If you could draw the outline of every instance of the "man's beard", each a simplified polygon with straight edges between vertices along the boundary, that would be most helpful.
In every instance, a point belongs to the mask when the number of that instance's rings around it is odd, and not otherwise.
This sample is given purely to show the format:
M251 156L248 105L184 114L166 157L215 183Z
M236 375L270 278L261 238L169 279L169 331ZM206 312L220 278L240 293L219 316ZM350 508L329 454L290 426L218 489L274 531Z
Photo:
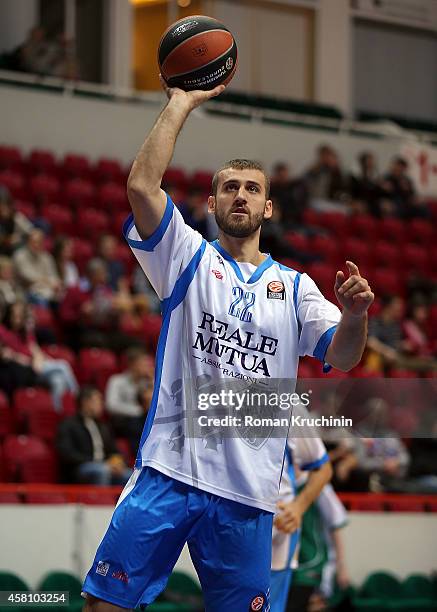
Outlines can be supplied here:
M257 231L262 225L264 218L264 213L262 212L255 214L248 213L237 217L232 217L232 212L226 213L216 208L215 215L215 219L220 230L231 237L240 238L244 238L248 237Z

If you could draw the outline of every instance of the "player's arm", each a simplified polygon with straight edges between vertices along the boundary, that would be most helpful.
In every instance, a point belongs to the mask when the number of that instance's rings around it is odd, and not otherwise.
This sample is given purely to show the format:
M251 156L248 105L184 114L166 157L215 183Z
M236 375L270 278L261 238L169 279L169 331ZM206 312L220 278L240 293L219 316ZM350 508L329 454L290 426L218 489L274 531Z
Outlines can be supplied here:
M317 499L325 485L329 482L332 477L332 467L330 461L326 462L317 469L312 470L309 474L306 484L293 501L289 502L280 501L278 504L279 513L275 520L275 525L278 529L287 533L291 533L300 528L303 515L312 503Z
M338 301L343 308L342 316L326 353L325 362L343 371L347 371L356 366L360 361L366 345L367 337L367 327L368 321L367 312L374 299L374 295L370 288L367 280L360 275L358 268L352 261L346 261L349 272L349 278L345 280L345 274L341 271L337 272L334 290Z
M169 100L146 139L134 162L128 179L127 188L128 197L135 220L135 224L140 236L144 240L151 236L159 225L164 214L166 203L166 194L161 189L162 178L172 158L177 137L190 112L195 108L210 98L220 94L224 89L223 84L210 91L199 91L186 92L177 88L168 88L161 78L161 83L167 94Z

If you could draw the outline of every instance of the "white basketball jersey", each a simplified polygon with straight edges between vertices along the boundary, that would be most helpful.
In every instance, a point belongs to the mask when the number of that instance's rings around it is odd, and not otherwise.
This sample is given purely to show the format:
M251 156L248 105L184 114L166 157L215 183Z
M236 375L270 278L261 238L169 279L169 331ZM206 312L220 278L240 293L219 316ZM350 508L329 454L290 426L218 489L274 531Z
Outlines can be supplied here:
M124 233L127 241L162 302L163 322L157 350L154 394L139 448L136 466L150 466L175 479L231 500L274 512L284 455L285 438L271 437L253 442L238 436L220 439L206 439L191 436L186 414L189 385L194 381L198 388L225 380L252 381L263 379L292 379L296 377L299 355L312 355L323 361L340 316L338 308L325 299L309 277L281 265L268 256L249 278L244 278L237 262L217 243L208 244L200 235L185 224L180 213L168 197L165 212L159 226L150 238L141 241L132 216L125 222Z

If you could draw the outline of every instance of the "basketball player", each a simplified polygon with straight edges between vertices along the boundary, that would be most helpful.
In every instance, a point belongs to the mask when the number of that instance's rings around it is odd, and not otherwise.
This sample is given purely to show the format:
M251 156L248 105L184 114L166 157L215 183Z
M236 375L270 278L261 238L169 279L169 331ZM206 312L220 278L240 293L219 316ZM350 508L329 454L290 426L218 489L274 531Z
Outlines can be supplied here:
M187 91L166 88L168 102L137 155L128 180L128 194L133 213L123 226L126 239L161 301L163 321L157 350L154 393L136 461L136 469L122 494L83 587L88 596L85 610L108 611L145 606L153 601L163 589L186 541L201 583L207 612L268 611L272 524L283 461L286 437L267 437L259 443L237 436L211 440L189 435L190 422L186 417L192 385L237 380L293 379L296 375L299 355L312 355L328 366L348 370L360 361L367 337L367 311L374 298L369 286L353 262L346 262L349 275L337 271L335 291L343 312L324 299L311 278L283 266L258 250L261 224L272 215L268 178L259 164L245 160L230 161L216 172L207 206L219 226L219 240L210 244L184 223L181 215L160 184L172 157L177 137L192 110L225 89L221 86L209 91Z
M308 427L299 430L292 427L289 433L286 446L286 458L280 484L278 510L275 517L272 538L272 567L270 591L270 600L271 612L285 612L292 575L292 571L297 565L297 556L299 547L300 529L303 516L307 510L319 496L324 488L332 477L332 469L325 446L314 428ZM308 474L305 483L297 494L295 473L297 469ZM293 412L293 416L299 415L305 419L309 415L303 406L298 406Z

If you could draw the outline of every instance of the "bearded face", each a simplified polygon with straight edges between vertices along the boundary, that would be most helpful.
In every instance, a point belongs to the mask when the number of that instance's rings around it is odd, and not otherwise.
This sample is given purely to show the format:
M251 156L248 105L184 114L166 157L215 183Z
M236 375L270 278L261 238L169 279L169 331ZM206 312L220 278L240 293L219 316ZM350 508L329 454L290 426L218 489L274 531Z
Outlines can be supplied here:
M221 172L216 196L210 204L210 211L214 212L217 224L222 232L232 237L239 238L246 238L258 231L264 219L271 217L271 202L265 198L265 179L263 173L258 170L237 170L230 168Z

